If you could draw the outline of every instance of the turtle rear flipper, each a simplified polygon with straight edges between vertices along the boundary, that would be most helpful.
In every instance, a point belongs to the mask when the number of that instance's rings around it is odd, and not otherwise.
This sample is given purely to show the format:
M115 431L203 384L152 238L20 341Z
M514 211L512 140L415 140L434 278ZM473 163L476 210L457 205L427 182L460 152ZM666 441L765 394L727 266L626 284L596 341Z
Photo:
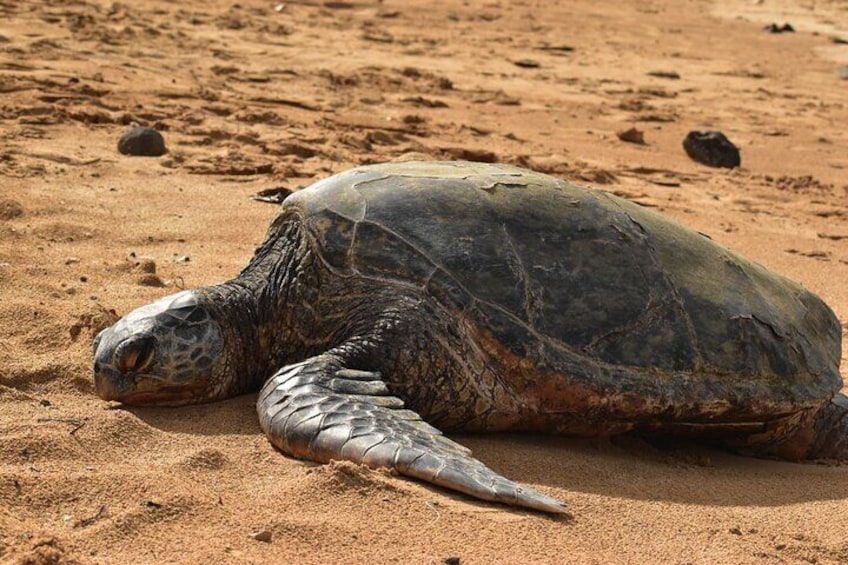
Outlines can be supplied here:
M303 459L325 462L335 459L363 463L372 468L386 467L407 476L419 479L482 499L553 513L567 513L562 502L506 479L472 457L469 449L443 436L439 430L424 422L418 414L403 407L403 401L390 394L379 373L346 369L333 355L321 355L281 369L269 379L259 394L257 405L261 426L273 444L284 453Z
M816 424L817 431L815 444L808 457L812 458L833 459L844 461L848 461L848 396L838 392L820 412Z
M750 453L793 461L810 460L825 460L848 461L848 396L842 393L838 393L817 410L809 410L793 415L793 419L786 419L792 426L790 431L777 441L773 441L774 434L765 436L765 440L755 437L755 445L750 449L740 449L744 453Z
M788 440L777 445L778 454L784 458L792 460L807 459L819 459L848 461L848 396L838 393L817 412L811 415Z

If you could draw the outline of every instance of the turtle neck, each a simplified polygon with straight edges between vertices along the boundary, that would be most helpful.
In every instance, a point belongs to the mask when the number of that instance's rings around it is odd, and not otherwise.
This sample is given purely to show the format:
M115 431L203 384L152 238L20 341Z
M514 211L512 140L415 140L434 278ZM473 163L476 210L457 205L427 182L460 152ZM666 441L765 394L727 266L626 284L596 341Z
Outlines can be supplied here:
M267 378L283 365L301 360L327 345L306 337L314 334L315 304L318 291L309 274L314 268L314 257L304 235L300 219L291 214L282 214L272 223L264 242L256 251L248 265L234 278L221 284L198 289L224 333L228 360L224 380L230 380L227 396L251 392L258 389Z

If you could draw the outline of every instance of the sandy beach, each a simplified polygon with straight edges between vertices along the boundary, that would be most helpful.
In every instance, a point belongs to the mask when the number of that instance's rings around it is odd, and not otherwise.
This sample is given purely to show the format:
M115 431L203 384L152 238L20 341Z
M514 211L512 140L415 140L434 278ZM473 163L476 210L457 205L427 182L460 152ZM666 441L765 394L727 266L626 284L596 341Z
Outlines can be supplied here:
M0 564L219 563L848 563L848 466L757 460L694 444L655 445L633 438L605 442L520 434L454 436L492 469L569 503L571 520L479 502L461 495L348 463L316 465L276 453L259 428L252 395L187 408L126 408L96 398L91 377L93 336L120 316L167 293L230 279L247 263L277 209L250 196L262 190L295 189L359 164L405 159L463 159L516 164L610 192L657 210L810 289L825 300L843 323L843 351L848 350L848 9L846 1L725 0L517 1L143 1L131 3L94 0L0 2ZM720 130L741 149L742 166L734 169L709 168L687 157L681 142L691 130ZM169 152L161 157L128 157L117 152L118 138L133 124L155 127L164 135ZM644 144L621 141L617 134L634 127L644 134ZM790 23L794 32L769 33L764 27Z

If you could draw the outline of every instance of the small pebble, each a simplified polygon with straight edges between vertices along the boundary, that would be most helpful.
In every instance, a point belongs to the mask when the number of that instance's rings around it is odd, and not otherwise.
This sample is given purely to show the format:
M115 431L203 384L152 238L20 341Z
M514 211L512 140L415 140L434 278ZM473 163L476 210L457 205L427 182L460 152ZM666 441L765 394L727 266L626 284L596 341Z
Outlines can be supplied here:
M167 152L164 139L160 133L155 129L147 127L135 127L128 130L120 139L118 143L118 148L119 152L125 155L138 156L161 156Z
M644 132L633 127L626 130L617 132L617 137L622 141L637 144L645 144L644 136Z
M135 268L139 271L143 273L156 274L156 264L154 260L150 259L140 259Z
M680 74L675 71L651 71L646 74L656 77L675 80L679 80L681 78Z
M689 157L698 162L713 167L719 167L732 168L741 166L741 157L738 149L722 132L712 131L701 132L692 130L683 141L683 146Z
M539 62L531 59L522 59L513 61L513 64L519 67L524 68L538 68L541 66Z
M141 276L137 279L137 284L142 286L157 287L162 287L166 285L156 274L148 273Z
M262 530L264 531L255 532L250 535L254 540L259 541L265 543L270 543L272 540L272 535L271 531L267 530Z
M25 212L23 206L17 201L10 199L0 200L0 220L9 220L21 217Z
M66 258L65 263L67 265L75 264L80 262L80 259L77 257L70 257Z
M770 33L777 34L786 33L790 33L795 31L793 27L788 23L784 23L783 26L779 26L775 23L772 23L764 28L764 30Z
M279 204L283 202L284 199L291 195L293 191L285 187L276 187L263 190L251 196L253 200L275 204Z

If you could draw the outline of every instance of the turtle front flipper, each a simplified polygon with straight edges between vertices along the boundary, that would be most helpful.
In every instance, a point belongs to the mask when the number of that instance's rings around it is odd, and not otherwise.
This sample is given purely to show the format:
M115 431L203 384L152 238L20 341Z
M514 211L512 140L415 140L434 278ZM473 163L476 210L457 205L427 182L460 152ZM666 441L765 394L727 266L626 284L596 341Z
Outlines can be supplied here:
M424 422L418 414L403 407L404 401L390 394L379 373L347 369L334 355L319 355L300 363L282 367L265 385L259 394L257 405L261 426L273 444L284 453L307 460L326 462L334 459L363 463L372 468L387 467L403 474L482 499L553 513L567 513L562 502L506 479L472 457L469 449L443 436L439 430Z

